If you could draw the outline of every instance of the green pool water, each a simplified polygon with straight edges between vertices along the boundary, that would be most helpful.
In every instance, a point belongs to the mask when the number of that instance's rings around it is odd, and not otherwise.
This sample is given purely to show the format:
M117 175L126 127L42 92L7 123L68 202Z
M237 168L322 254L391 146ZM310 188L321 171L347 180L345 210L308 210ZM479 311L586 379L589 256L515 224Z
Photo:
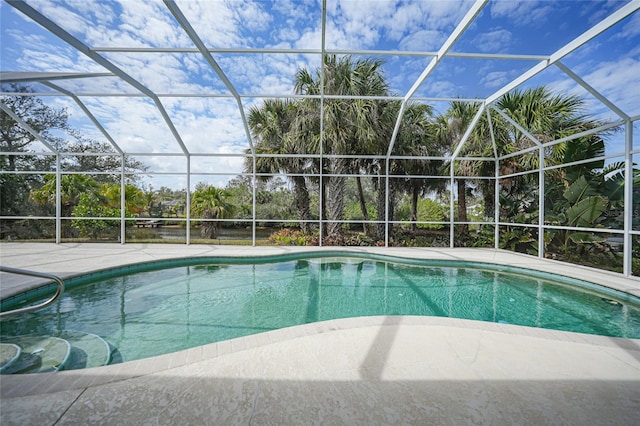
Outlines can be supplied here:
M640 304L638 299L590 284L546 274L506 267L470 263L405 260L377 256L355 257L329 257L258 260L243 259L231 264L229 259L181 261L128 269L127 274L113 270L108 278L71 285L57 303L38 312L16 316L2 323L2 336L53 334L67 329L99 335L116 348L123 361L127 361L163 354L209 343L295 325L340 318L379 315L423 315L451 317L538 327L619 337L640 338Z

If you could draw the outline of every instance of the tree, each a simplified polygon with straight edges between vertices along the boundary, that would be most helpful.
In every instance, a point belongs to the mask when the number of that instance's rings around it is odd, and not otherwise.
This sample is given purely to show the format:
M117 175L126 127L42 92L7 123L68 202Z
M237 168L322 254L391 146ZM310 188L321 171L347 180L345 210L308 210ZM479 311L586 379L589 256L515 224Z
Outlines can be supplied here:
M147 198L142 190L135 186L130 184L125 184L125 210L130 213L135 214L139 214L144 211L148 204ZM121 203L121 185L116 183L104 183L100 189L100 193L104 198L108 206L116 209L120 209Z
M409 103L406 108L394 147L393 154L401 156L424 157L436 157L444 154L444 150L436 138L436 128L432 118L432 108L427 104ZM411 202L411 230L414 234L417 229L416 222L418 218L418 201L420 196L435 191L444 189L444 180L423 179L408 177L397 182L410 196ZM394 175L405 175L409 176L422 175L432 176L437 175L442 168L442 160L414 159L394 161L391 167Z
M52 131L57 130L64 130L68 129L67 121L68 117L66 109L54 109L44 104L41 99L27 94L34 92L31 88L14 84L1 86L4 92L15 92L15 95L6 95L1 97L1 102L3 103L35 131L47 141L59 143L60 139L53 136ZM24 128L4 111L0 111L0 149L4 152L28 152L27 146L36 141L36 137ZM20 164L20 159L13 155L2 155L3 169L11 171L19 170L30 166L29 162Z
M78 134L72 130L71 132L78 140L74 142L66 144L62 147L65 151L73 154L67 155L63 158L63 167L65 171L82 172L103 172L94 176L99 183L112 182L116 183L120 181L122 172L122 161L123 157L115 152L110 144L87 139ZM128 182L139 182L141 175L148 171L148 167L142 162L132 159L129 155L124 156L125 175ZM102 155L85 155L87 154L104 154Z
M293 125L297 114L296 103L276 99L274 100L265 100L260 107L254 107L250 109L248 120L249 126L255 139L254 151L258 154L269 154L276 155L268 157L262 156L256 158L256 173L270 174L286 173L294 186L294 203L298 212L302 232L306 233L310 232L310 200L309 193L303 173L309 169L310 165L308 159L301 157L279 157L279 155L296 154L303 155L307 153L305 145L300 138L294 137ZM251 172L253 168L253 158L247 157L245 164L245 171ZM268 176L267 181L275 176Z
M379 133L380 101L375 99L329 98L323 102L323 154L332 155L323 162L326 168L324 181L327 187L321 189L324 196L327 215L327 235L338 234L342 227L341 221L344 217L344 201L345 179L342 175L349 172L348 162L341 156L355 152L360 152L363 148L379 142ZM296 76L295 92L310 95L316 95L322 92L327 95L366 96L384 96L388 94L388 86L382 72L383 61L369 58L355 61L349 56L326 55L324 59L322 68L317 70L313 76L307 69L300 69ZM320 110L315 102L308 102L309 107L301 110L304 117L308 117L309 112L318 114ZM363 214L367 211L364 207Z
M61 215L64 217L71 217L74 207L78 204L81 194L97 192L99 185L97 181L90 176L74 174L72 175L62 175L60 187L61 205ZM56 202L56 175L52 174L48 174L44 178L45 183L41 188L32 190L31 195L32 199L38 203L55 206Z
M453 101L446 112L442 115L438 116L436 123L437 123L436 134L438 139L444 146L449 147L451 153L455 152L478 109L477 105L469 102L457 101ZM467 193L467 181L463 176L456 179L457 183L458 205L458 221L463 222L468 222L466 197ZM473 174L472 164L468 161L457 161L455 168L456 170L455 175L468 176ZM467 224L463 223L459 229L462 234L467 234L469 229ZM466 142L468 145L475 143L473 139Z
M73 174L75 175L61 175L60 191L61 217L71 217L75 208L78 204L82 194L88 194L97 193L99 186L98 182L89 176ZM30 195L31 199L39 205L55 207L56 203L56 175L50 174L44 176L44 184L40 188L31 190ZM75 236L73 231L68 221L62 221L62 237L71 237Z
M203 238L210 239L217 238L219 233L219 222L214 219L224 219L231 218L235 212L236 207L226 201L229 196L228 191L204 184L199 184L191 199L191 213L194 215L204 219L209 219L215 221L203 221L201 227L201 234Z
M0 174L0 211L2 215L29 215L34 213L30 208L28 196L31 189L42 184L42 175L22 174L14 174L10 172L21 171L50 170L55 157L51 156L22 156L13 154L9 155L3 153L20 153L34 151L29 147L37 139L4 111L0 111L0 153L0 170L4 173ZM0 100L4 104L44 138L53 143L59 143L59 139L53 136L53 131L67 129L67 113L65 109L54 109L44 104L39 98L28 95L33 92L29 87L12 84L0 86L4 92L14 92L16 95L3 95ZM3 222L3 228L8 225Z
M293 195L286 181L277 176L265 181L257 180L256 185L256 217L259 221L264 219L269 220L290 220L298 218ZM235 218L248 220L252 219L253 195L253 186L251 177L247 176L240 176L231 179L225 188L230 195L227 201L237 207L236 211Z
M80 195L78 203L74 209L74 216L78 218L71 221L71 226L77 230L80 237L85 237L93 239L97 239L106 235L110 237L117 235L120 228L120 224L121 212L119 208L110 207L100 195L96 193L84 193ZM96 219L79 219L84 217L113 218L112 220ZM131 217L131 213L125 212L126 217Z

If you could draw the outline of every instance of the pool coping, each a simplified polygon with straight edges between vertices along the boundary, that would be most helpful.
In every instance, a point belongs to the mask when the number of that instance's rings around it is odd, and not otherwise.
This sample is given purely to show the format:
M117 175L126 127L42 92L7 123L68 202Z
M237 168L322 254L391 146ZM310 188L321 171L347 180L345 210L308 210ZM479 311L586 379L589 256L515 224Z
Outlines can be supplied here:
M443 317L415 316L371 316L331 320L295 326L208 344L168 354L94 368L34 374L2 376L0 383L0 398L5 399L83 389L119 382L170 370L229 355L277 343L331 332L369 327L443 327L467 329L540 339L586 345L602 348L617 348L634 353L636 359L640 359L640 339L627 339L545 329L531 327Z

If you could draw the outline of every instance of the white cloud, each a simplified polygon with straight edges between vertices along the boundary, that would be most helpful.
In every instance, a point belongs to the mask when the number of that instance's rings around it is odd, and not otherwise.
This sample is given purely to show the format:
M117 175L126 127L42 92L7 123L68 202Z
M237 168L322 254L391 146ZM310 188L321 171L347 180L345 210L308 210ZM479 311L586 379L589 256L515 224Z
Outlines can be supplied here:
M470 3L461 3L444 1L422 2L424 1L398 3L394 1L345 1L328 3L327 18L327 42L330 47L334 46L343 48L366 49L375 47L378 42L386 43L397 42L401 45L411 49L418 45L420 50L438 50L446 37L433 37L433 35L451 31L458 23L467 10ZM419 33L432 35L432 37L421 39L422 43L411 42Z
M449 81L441 80L435 80L427 79L422 85L418 91L417 96L434 97L454 97L459 95L459 90L458 86L453 83Z
M186 98L182 99L166 98L163 103L171 115L173 123L180 133L185 144L191 153L215 153L237 153L249 147L245 130L240 117L240 113L235 100L226 98Z
M550 5L554 3L536 0L498 0L491 3L490 10L492 18L506 18L520 25L529 25L536 24L540 27L546 23L545 17L554 11Z
M338 44L335 40L339 38L341 46L354 49L375 47L376 42L388 43L396 41L401 49L431 50L438 50L447 37L442 33L450 31L455 27L466 12L470 3L446 2L448 1L412 2L378 1L374 2L342 1L331 5L327 13L327 22L335 26L335 35L332 35L332 42Z
M290 25L295 22L302 22L310 19L315 20L319 20L321 11L319 2L315 0L280 0L273 3L272 8L281 14L287 16L287 24Z
M599 91L617 106L629 115L635 115L640 114L640 105L637 96L640 92L636 91L636 96L633 95L633 88L637 89L640 88L640 59L636 58L625 58L614 62L604 62L599 64L589 73L582 78Z
M436 30L419 30L403 38L399 45L399 50L422 51L438 51L447 38L447 34Z
M215 1L196 2L195 1L178 1L178 5L185 16L191 23L195 30L203 41L208 47L241 47L247 45L240 36L240 32L234 12L225 2Z
M287 28L282 28L280 29L278 34L278 38L284 41L294 41L298 39L299 39L300 35L296 28L292 27L285 27Z
M321 46L321 30L320 25L316 27L309 27L305 28L301 31L301 35L298 41L294 43L294 47L298 49L319 49ZM328 44L327 47L331 48L335 48L335 46Z
M503 29L496 29L491 31L482 33L475 37L472 42L474 46L477 46L480 51L485 52L500 53L505 52L512 42L512 35L510 31Z
M273 17L262 9L262 2L243 1L239 5L237 1L232 3L234 10L238 16L239 23L242 27L252 31L263 31L269 28Z
M117 15L111 6L106 2L95 2L84 0L66 0L66 3L76 10L81 17L91 16L95 22L101 25L110 25L117 19Z
M39 50L25 49L23 58L19 59L18 63L26 67L32 67L39 70L71 71L77 68L73 58L59 55L51 52L43 51ZM24 56L29 57L28 61L24 61Z
M631 39L640 35L640 13L636 12L624 23L621 29L614 38L618 39L623 39L627 40Z
M485 75L479 82L488 88L495 88L504 86L510 80L508 72L502 71L493 71L495 72L490 72Z

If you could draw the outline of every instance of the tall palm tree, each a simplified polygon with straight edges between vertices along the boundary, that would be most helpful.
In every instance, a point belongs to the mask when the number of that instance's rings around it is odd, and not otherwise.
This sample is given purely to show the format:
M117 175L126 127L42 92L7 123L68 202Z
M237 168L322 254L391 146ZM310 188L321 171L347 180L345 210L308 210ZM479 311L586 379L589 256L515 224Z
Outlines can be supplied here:
M206 219L226 219L231 217L235 214L236 207L226 201L226 199L229 195L228 191L207 185L199 185L191 199L191 211L193 215ZM218 238L220 225L218 221L203 221L201 228L201 234L203 238L210 239Z
M459 101L453 101L445 113L437 117L436 124L436 137L443 145L449 147L450 151L454 152L457 148L477 111L478 107L475 103ZM457 178L458 210L458 221L463 222L468 222L466 195L467 193L467 179L463 178ZM471 176L473 173L472 163L468 161L457 161L455 168L455 174L462 176ZM475 136L473 136L467 141L466 152L474 151ZM469 229L467 224L461 224L460 229L462 234L467 234Z
M382 73L382 61L369 58L355 61L349 56L326 55L323 61L323 66L313 75L307 70L300 70L296 76L296 93L316 95L322 93L327 95L364 96L385 96L389 90ZM377 141L378 135L379 101L372 99L336 99L330 98L324 100L323 113L323 154L339 156L349 154ZM327 231L329 235L339 233L343 225L338 221L343 220L345 179L342 175L350 171L349 163L343 158L331 156L325 162L327 176L323 180L326 185L325 205L327 212ZM308 102L309 108L304 111L321 111L315 108L318 102Z
M431 106L424 104L412 103L407 106L401 122L401 126L394 147L393 154L404 156L424 157L429 156L440 156L444 154L444 149L438 142L436 136L436 127L432 117L433 111ZM417 229L417 213L419 196L429 192L443 189L443 181L408 177L402 180L402 189L409 194L411 202L411 231L415 233ZM442 166L442 161L419 159L393 161L392 168L393 175L437 175Z
M543 86L524 90L515 90L502 96L495 104L542 143L547 142L597 127L604 124L584 113L585 101L575 95L553 94L548 88ZM604 143L598 134L557 144L545 150L545 165L557 165L588 158L596 158L604 155ZM497 140L499 155L519 151L534 144L518 129L499 117L495 122L495 128L501 135ZM551 182L565 182L562 186L566 187L577 178L593 169L601 169L604 165L604 160L566 168L555 168L546 173ZM536 151L509 160L501 165L503 174L539 168L539 157ZM514 194L521 191L520 187L529 188L532 179L536 179L535 175L525 175L511 180L507 190Z
M256 154L266 154L277 155L268 157L262 156L256 158L256 172L267 174L285 173L293 183L294 189L294 198L302 232L306 233L310 231L310 198L304 174L310 167L309 159L302 157L278 157L278 155L289 154L303 155L307 153L308 144L303 143L303 138L294 126L298 117L298 107L296 103L287 100L273 99L268 99L259 107L252 107L249 112L248 119L249 126L255 139L254 147ZM253 160L250 156L245 159L245 171L250 173L253 169ZM273 175L266 178L271 179Z

